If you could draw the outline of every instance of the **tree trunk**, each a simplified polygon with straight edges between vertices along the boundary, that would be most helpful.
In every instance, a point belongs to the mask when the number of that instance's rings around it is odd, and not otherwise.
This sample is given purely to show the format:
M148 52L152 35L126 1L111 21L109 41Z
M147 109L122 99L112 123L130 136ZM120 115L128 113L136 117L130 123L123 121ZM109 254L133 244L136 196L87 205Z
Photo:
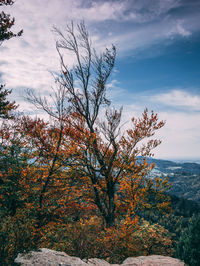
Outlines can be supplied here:
M106 225L107 228L111 227L115 225L115 218L114 213L111 213L109 214L105 217Z
M106 226L109 227L111 227L115 225L115 204L114 200L115 190L115 184L111 181L113 180L110 180L107 185L107 192L109 201L108 204L108 209L107 216L105 218L106 222Z

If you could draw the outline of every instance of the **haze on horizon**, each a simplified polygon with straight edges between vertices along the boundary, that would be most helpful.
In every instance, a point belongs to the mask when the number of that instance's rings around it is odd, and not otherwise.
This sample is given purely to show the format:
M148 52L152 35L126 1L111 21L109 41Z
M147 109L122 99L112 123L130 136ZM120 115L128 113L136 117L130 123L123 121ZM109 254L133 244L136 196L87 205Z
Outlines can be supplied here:
M15 25L13 31L24 29L23 36L4 42L0 48L0 82L13 90L11 97L20 105L19 109L25 113L41 115L33 106L23 100L24 89L30 88L41 94L46 95L51 92L51 86L54 86L54 81L50 73L59 71L59 61L55 46L56 37L52 30L52 25L64 29L66 24L72 20L76 23L84 20L90 33L94 45L99 50L113 43L117 49L117 59L114 71L110 80L108 94L113 104L117 107L124 106L123 122L128 122L132 116L140 116L145 107L158 113L160 119L166 120L166 125L160 131L157 137L161 139L162 143L155 151L155 158L179 160L180 159L199 161L200 157L200 28L199 20L200 14L200 0L126 0L122 1L118 0L105 1L101 0L28 0L16 0L13 6L0 8L15 18ZM73 63L69 57L69 64Z

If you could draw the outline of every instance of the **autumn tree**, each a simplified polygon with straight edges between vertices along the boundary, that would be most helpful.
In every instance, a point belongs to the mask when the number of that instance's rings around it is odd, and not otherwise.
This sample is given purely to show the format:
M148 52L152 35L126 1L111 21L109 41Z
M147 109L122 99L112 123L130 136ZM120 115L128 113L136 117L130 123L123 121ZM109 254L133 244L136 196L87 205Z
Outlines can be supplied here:
M45 98L37 97L32 91L28 91L28 100L35 104L37 108L41 108L53 117L61 121L64 129L66 116L68 118L68 122L73 131L64 131L72 140L76 147L73 154L74 162L63 162L63 166L67 166L68 174L78 181L83 179L83 186L79 193L82 202L85 201L94 206L105 222L107 227L112 227L116 222L117 215L123 215L128 222L137 223L138 219L136 213L136 209L148 207L149 193L157 191L163 187L163 182L160 181L154 184L149 183L147 176L152 167L146 161L144 156L152 156L151 151L160 144L160 141L152 138L157 130L164 126L164 122L158 120L158 116L153 111L149 114L146 108L141 117L137 119L133 116L130 129L126 130L122 134L120 130L122 109L118 110L111 106L111 103L107 97L106 92L108 88L107 84L112 72L115 63L116 51L115 45L101 53L93 49L89 34L83 22L76 26L72 23L66 27L66 34L57 28L53 28L58 37L56 45L60 60L61 66L61 72L56 78L56 82L58 86L58 93L62 99L57 106L58 108L61 102L66 108L62 108L62 116L58 116L58 111L53 109ZM68 67L63 51L70 52L75 63L72 68ZM159 206L166 207L168 203L163 199ZM103 110L105 111L104 118L99 114Z
M72 139L69 139L68 134L70 127L66 123L64 128L62 120L63 119L55 121L51 124L40 119L32 119L29 117L22 117L20 125L20 131L26 141L28 150L32 150L31 154L33 162L31 168L31 178L25 181L24 186L26 187L27 193L34 195L34 200L33 204L37 214L38 224L38 228L41 228L44 224L44 220L46 220L45 224L53 220L57 212L59 212L59 217L64 211L66 215L66 208L63 207L63 201L68 195L69 188L68 177L66 173L67 170L62 166L68 162L72 163L74 159L72 157L74 152L75 146Z
M26 143L19 129L20 125L20 120L16 117L9 121L6 120L1 123L0 130L0 244L0 257L1 265L11 265L11 260L18 252L22 251L28 247L33 247L34 229L34 216L29 208L30 204L33 200L32 195L27 189L25 185L26 184L25 180L31 180L31 168L30 161L32 153L31 149L26 149Z

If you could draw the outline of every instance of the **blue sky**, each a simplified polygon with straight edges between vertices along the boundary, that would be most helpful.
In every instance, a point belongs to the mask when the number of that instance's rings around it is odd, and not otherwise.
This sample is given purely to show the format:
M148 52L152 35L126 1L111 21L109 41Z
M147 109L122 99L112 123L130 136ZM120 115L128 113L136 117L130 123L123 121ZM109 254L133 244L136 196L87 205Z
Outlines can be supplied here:
M160 118L166 120L166 126L160 130L157 136L162 140L162 144L155 151L156 158L181 159L200 159L200 25L199 21L200 15L200 0L125 0L121 1L85 0L16 0L12 7L0 7L16 18L15 31L23 28L24 32L23 36L3 43L0 47L0 83L6 83L8 88L12 88L13 92L11 98L20 104L20 110L29 113L33 113L33 107L23 99L24 89L33 88L38 93L46 95L50 92L54 82L49 72L59 70L59 62L55 47L56 36L52 33L52 25L63 29L71 20L78 22L83 19L89 29L94 46L100 50L113 43L117 48L117 56L116 65L110 81L108 94L116 107L124 106L123 122L127 122L125 126L129 126L129 119L133 116L139 116L145 108L152 109L158 112ZM72 59L68 58L69 65L73 63Z

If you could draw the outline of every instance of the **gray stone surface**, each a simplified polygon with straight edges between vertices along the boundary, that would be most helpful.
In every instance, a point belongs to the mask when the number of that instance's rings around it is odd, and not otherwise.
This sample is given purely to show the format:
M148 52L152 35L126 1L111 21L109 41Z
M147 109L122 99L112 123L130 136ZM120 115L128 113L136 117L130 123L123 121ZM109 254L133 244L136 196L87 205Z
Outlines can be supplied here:
M66 253L43 248L38 251L32 251L26 254L19 254L15 260L15 262L22 266L65 266L108 266L112 265L113 266L120 266L116 264L110 264L104 260L94 258L86 260L81 260L80 258L68 256ZM184 263L177 259L165 256L155 255L150 256L143 256L132 258L128 258L120 265L122 266L184 266Z
M142 256L134 258L128 258L124 261L122 265L125 266L133 265L138 266L140 265L145 266L182 266L186 265L181 261L177 259L171 257L158 255L152 255L150 256Z
M85 263L79 258L68 256L66 253L52 250L44 248L43 248L38 251L32 251L26 254L18 254L17 258L15 260L16 263L18 263L23 266L31 266L29 265L38 266L69 266L73 265L75 266L88 265Z

